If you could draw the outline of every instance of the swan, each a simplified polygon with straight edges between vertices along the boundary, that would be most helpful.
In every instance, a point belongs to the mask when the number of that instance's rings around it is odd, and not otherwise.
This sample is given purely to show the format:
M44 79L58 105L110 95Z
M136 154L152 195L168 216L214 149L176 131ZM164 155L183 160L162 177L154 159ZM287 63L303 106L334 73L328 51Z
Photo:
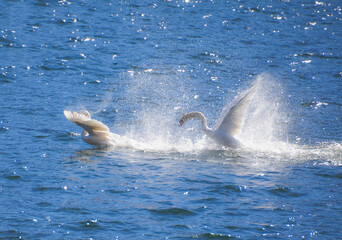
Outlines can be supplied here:
M216 127L212 129L208 127L206 118L203 113L197 111L188 113L187 113L178 121L181 127L186 121L190 119L195 118L200 120L202 130L209 138L218 144L226 147L237 148L242 146L241 142L235 137L240 133L245 117L247 109L254 96L255 92L258 82L253 85L253 86L236 97L227 109L222 112L219 123Z
M90 114L88 111L84 110L80 113L68 111L69 110L64 110L63 112L66 118L70 121L83 128L82 135L81 135L83 140L87 143L92 145L96 147L105 147L111 144L113 140L113 136L116 136L116 134L111 133L108 127L103 123L97 120L93 119L92 120Z

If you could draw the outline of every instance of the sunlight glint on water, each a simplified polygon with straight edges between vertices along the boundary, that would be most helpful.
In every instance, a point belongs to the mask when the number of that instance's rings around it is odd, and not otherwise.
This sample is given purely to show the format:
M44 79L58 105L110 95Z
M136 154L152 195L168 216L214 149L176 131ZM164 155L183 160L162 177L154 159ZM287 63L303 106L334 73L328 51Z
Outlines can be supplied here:
M179 0L157 1L148 0L130 1L0 1L0 86L1 90L0 125L0 239L256 239L341 239L341 200L342 132L341 104L342 14L340 1L213 1ZM246 145L240 149L221 148L204 136L198 121L190 121L180 129L178 121L186 112L201 111L207 118L209 127L214 127L223 109L237 95L250 87L258 78L260 86L250 108L239 139ZM111 148L96 149L82 141L80 127L69 122L63 115L63 109L77 111L88 110L94 118L106 124L112 132L119 134Z

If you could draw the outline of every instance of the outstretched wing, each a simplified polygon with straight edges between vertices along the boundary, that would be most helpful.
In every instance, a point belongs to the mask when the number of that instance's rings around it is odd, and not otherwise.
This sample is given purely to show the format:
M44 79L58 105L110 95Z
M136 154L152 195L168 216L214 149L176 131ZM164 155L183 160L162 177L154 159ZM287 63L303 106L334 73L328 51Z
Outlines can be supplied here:
M92 119L91 119L89 114L86 114L68 111L69 110L64 110L63 112L66 118L70 121L83 128L84 129L91 135L95 132L93 131L109 131L109 129L106 125L99 121Z
M221 120L218 125L217 129L226 133L233 136L238 134L240 131L245 118L246 112L249 105L252 100L258 84L258 82L255 84L249 89L241 93L232 103L227 109L223 111L221 118Z

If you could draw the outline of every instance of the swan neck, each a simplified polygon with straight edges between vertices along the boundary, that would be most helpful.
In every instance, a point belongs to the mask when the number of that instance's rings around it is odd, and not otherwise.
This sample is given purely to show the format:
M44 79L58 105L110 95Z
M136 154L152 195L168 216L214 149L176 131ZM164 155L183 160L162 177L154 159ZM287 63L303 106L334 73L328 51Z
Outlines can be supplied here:
M206 118L203 113L199 112L191 112L190 114L189 112L187 119L194 118L198 119L199 120L200 120L202 130L205 132L210 131L210 128L208 127Z
M200 121L201 122L201 126L202 130L206 132L206 131L210 130L207 124L207 121L205 116L201 113L201 115L200 113L197 117Z
M86 140L89 135L89 133L84 129L82 132L82 138L85 142Z

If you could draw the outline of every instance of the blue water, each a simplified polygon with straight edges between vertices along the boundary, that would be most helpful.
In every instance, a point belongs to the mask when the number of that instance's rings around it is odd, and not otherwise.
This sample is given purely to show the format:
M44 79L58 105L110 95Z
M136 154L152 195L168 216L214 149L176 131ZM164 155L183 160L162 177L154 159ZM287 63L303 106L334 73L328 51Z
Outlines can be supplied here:
M342 5L340 1L176 1L128 1L32 1L1 0L0 5L0 160L0 239L280 239L342 239L342 67ZM241 149L221 149L203 135L198 121L189 121L180 129L177 121L188 111L201 111L206 115L210 126L214 125L225 105L257 79L261 85L249 109L240 139L246 146ZM123 141L107 149L95 149L81 140L81 128L66 120L63 109L75 111L86 109L97 119L108 125L112 131L122 136Z

